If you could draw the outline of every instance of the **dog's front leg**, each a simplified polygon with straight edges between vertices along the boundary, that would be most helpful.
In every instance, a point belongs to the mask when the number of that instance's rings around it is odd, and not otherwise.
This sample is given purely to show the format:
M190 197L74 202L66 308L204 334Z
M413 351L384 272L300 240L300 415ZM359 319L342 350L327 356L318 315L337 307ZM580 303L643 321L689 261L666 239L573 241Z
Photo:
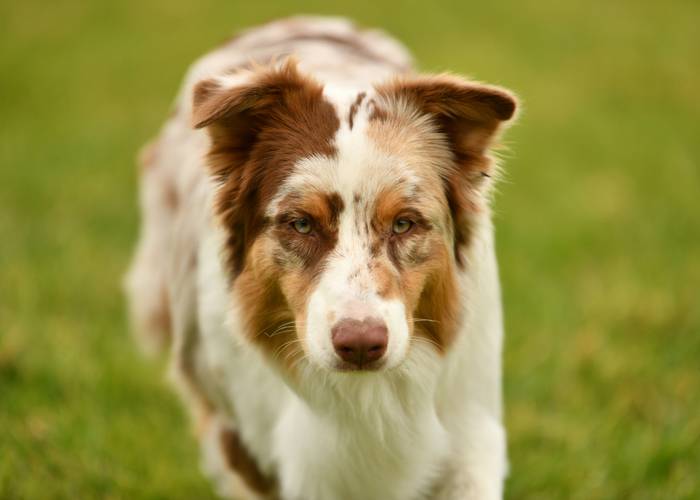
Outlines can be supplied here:
M201 467L206 476L212 481L218 494L222 497L234 500L279 500L276 483L261 472L255 459L251 456L241 440L235 425L221 415L212 414L206 420L199 430L200 445L202 453Z
M468 421L468 428L462 431L459 440L459 445L456 449L447 471L437 488L431 500L503 500L503 484L508 468L506 452L506 437L504 428L498 420L485 412L476 419L472 417Z

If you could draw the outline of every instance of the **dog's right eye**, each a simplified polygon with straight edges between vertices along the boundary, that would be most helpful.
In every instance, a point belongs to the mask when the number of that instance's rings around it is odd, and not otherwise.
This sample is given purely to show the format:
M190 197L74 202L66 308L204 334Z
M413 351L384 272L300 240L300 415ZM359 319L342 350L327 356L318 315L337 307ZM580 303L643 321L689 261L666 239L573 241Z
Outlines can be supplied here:
M296 231L301 234L310 234L312 231L312 227L309 221L301 219L293 222L293 226Z
M404 234L408 232L412 225L411 221L404 219L400 219L393 223L393 234Z

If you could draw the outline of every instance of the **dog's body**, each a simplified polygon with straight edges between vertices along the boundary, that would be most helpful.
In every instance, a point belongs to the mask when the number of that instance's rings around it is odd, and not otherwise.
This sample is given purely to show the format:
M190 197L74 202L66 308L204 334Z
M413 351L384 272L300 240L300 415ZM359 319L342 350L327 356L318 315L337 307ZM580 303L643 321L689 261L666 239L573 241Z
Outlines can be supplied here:
M499 287L487 198L494 165L487 152L498 132L515 111L515 101L508 92L447 76L423 77L412 75L410 58L400 45L379 33L358 31L342 20L299 19L276 22L246 33L197 62L189 74L174 113L157 140L144 152L142 178L143 231L128 281L134 325L145 343L162 345L173 339L173 373L194 412L203 452L203 466L222 494L247 499L316 500L500 499L506 468L505 437L501 422L501 315ZM291 53L301 59L274 59Z

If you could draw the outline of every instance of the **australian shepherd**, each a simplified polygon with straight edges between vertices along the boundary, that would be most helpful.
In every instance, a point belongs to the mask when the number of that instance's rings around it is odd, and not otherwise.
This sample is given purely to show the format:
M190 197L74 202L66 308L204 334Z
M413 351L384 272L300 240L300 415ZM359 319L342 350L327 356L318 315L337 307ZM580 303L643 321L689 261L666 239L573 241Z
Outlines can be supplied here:
M516 113L516 98L506 90L443 74L430 76L415 74L409 54L398 42L378 32L361 30L340 19L292 18L247 31L193 64L171 115L158 138L143 151L141 176L142 231L127 284L134 327L146 347L172 346L172 373L192 413L202 452L202 467L221 495L244 500L500 500L507 463L501 404L502 313L489 203L496 167L491 151L500 132Z

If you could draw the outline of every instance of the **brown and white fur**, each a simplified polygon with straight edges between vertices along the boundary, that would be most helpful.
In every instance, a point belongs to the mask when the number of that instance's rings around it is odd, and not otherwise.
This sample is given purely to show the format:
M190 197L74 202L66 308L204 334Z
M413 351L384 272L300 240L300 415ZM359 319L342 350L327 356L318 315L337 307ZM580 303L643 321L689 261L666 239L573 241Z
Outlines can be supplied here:
M203 454L203 467L222 495L243 499L318 500L500 499L507 468L505 435L501 422L501 361L502 327L500 295L488 201L496 165L488 153L504 124L513 117L517 102L508 91L446 75L416 76L405 48L379 32L362 31L339 19L296 18L278 21L247 32L199 60L189 72L172 115L159 136L142 154L142 232L127 284L134 326L145 346L172 345L174 377L192 409Z

